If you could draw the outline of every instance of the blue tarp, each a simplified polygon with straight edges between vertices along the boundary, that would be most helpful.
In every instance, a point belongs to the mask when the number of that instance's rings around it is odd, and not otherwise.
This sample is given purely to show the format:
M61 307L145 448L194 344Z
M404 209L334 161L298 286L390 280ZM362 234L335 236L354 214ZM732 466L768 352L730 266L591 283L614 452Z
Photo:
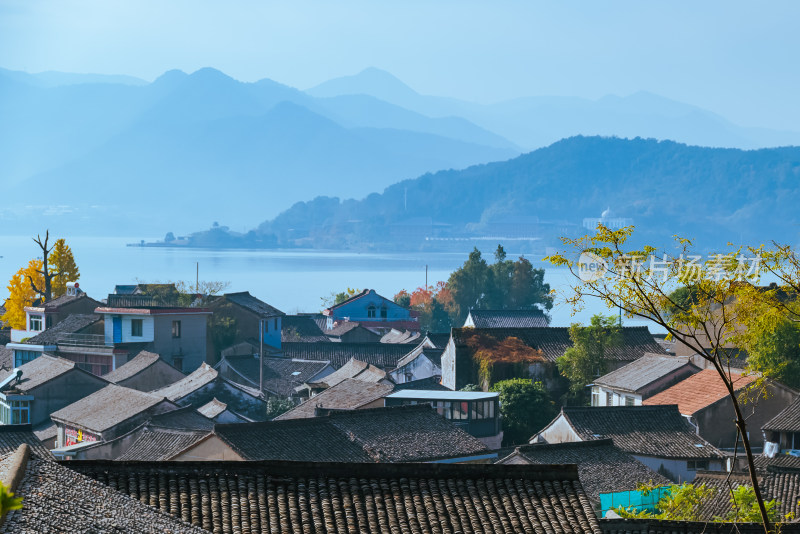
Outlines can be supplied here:
M605 493L600 493L601 514L603 518L608 510L620 507L631 508L637 511L645 510L656 511L656 505L662 496L669 493L669 486L655 488L646 495L640 490L636 490Z

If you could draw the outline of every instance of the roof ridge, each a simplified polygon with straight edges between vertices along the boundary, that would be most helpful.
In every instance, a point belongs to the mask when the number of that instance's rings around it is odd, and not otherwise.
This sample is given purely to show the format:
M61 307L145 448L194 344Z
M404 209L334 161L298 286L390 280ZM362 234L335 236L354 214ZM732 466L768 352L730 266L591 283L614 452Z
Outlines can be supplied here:
M31 453L31 447L26 443L22 443L10 456L9 461L10 465L2 477L2 482L10 492L14 493L25 474ZM0 517L0 524L2 524L2 520Z

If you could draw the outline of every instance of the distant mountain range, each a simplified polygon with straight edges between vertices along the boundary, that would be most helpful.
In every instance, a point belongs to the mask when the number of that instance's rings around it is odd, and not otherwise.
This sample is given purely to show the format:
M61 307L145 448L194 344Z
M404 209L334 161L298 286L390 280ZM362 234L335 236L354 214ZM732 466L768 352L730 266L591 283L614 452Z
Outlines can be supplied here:
M737 244L760 244L774 240L795 245L800 241L800 147L751 150L702 148L666 141L593 137L572 137L508 161L475 166L461 171L443 171L394 184L383 192L358 201L324 197L300 203L250 232L241 235L218 228L196 234L185 243L196 246L239 246L345 248L361 250L459 250L483 243L492 248L499 242L526 252L543 253L560 245L559 237L584 235L594 229L597 219L605 212L606 224L634 224L636 242L669 247L674 234L693 239L700 250L711 251L730 242Z
M671 139L696 145L750 148L800 143L800 134L739 127L708 111L645 93L594 100L556 97L537 97L485 105L419 94L388 73L373 68L302 91L267 79L252 83L241 83L212 68L191 73L169 71L151 83L133 77L60 73L31 74L0 69L0 186L4 192L0 206L0 223L22 234L48 227L62 234L159 235L169 229L182 233L217 220L241 230L278 215L296 202L320 196L371 200L391 184L431 172L449 169L471 175L473 165L505 160L576 134ZM404 191L404 202L419 204L418 191ZM520 212L496 203L492 209L499 215ZM387 219L381 212L363 215L367 221ZM480 222L483 212L462 214ZM438 212L418 215L445 221Z

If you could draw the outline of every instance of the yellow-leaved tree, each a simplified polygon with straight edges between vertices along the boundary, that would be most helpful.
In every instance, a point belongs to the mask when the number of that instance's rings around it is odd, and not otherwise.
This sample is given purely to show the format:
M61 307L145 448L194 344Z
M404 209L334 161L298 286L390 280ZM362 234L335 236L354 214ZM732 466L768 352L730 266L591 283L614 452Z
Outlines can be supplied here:
M16 329L26 329L26 315L23 307L32 305L37 298L37 294L32 286L31 281L38 287L42 287L44 280L41 274L42 266L42 260L30 260L28 266L20 269L11 279L7 288L9 292L9 296L5 304L6 311L0 320L8 324L9 327Z
M64 238L60 238L55 243L49 256L49 269L52 277L51 288L52 298L58 297L66 293L66 283L78 281L80 274L71 249L66 243Z

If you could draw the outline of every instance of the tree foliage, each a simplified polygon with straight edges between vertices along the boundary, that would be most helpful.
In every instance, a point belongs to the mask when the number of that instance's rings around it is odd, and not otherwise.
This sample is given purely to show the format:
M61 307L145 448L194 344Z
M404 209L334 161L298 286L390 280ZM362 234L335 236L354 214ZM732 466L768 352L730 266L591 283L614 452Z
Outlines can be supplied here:
M37 298L37 293L33 288L31 282L35 285L43 286L43 278L41 274L42 268L42 264L41 260L30 260L29 265L18 270L10 281L7 287L9 292L9 296L5 303L5 311L0 320L5 323L11 328L18 329L26 329L26 315L24 308L32 305Z
M584 393L586 387L595 378L607 373L607 355L609 349L620 345L621 341L621 330L615 317L598 314L592 317L589 326L583 326L578 323L573 323L569 329L569 335L573 345L565 351L564 355L557 359L557 364L560 374L570 381L570 391L574 394Z
M582 309L585 298L598 298L611 309L620 308L627 316L648 319L663 327L673 339L704 359L715 369L727 392L732 405L738 438L744 449L756 501L765 531L771 531L771 522L758 485L753 452L749 441L747 425L734 381L729 362L736 355L729 347L746 347L758 332L768 331L780 320L800 318L800 309L795 309L795 299L782 297L797 294L800 289L800 261L790 247L775 245L775 249L731 247L725 251L708 256L705 261L696 253L690 240L678 237L669 253L651 246L632 247L627 242L633 232L633 226L614 231L599 224L596 234L575 239L563 238L566 250L546 258L555 265L568 268L575 276L574 292L565 299L577 310ZM760 268L765 268L783 282L772 291L757 286ZM690 298L675 298L674 289L681 285L691 285ZM583 267L600 265L604 268L594 272ZM758 387L764 383L760 378L747 387Z
M553 300L549 285L544 282L544 269L534 269L530 261L523 257L513 261L506 258L506 253L502 246L498 245L495 255L495 262L490 265L483 259L480 251L476 247L470 254L464 265L450 275L447 285L452 296L451 315L454 324L462 324L471 308L484 309L551 309Z
M71 249L66 243L65 239L59 238L55 243L50 254L49 261L49 267L52 274L51 289L53 297L58 297L66 293L66 283L79 281L80 273Z
M295 405L291 399L279 397L268 397L266 404L266 415L269 420L273 419L293 408Z
M503 419L502 423L504 432L503 445L526 444L531 436L546 426L553 418L557 411L555 405L545 387L540 383L518 378L498 382L492 386L491 391L499 392L500 408Z
M21 497L15 497L13 493L0 481L0 519L2 519L9 511L21 509L23 506Z
M336 305L340 304L345 301L354 296L362 291L361 289L351 288L347 288L346 290L339 292L331 292L329 296L324 297L320 297L324 308L329 308Z

